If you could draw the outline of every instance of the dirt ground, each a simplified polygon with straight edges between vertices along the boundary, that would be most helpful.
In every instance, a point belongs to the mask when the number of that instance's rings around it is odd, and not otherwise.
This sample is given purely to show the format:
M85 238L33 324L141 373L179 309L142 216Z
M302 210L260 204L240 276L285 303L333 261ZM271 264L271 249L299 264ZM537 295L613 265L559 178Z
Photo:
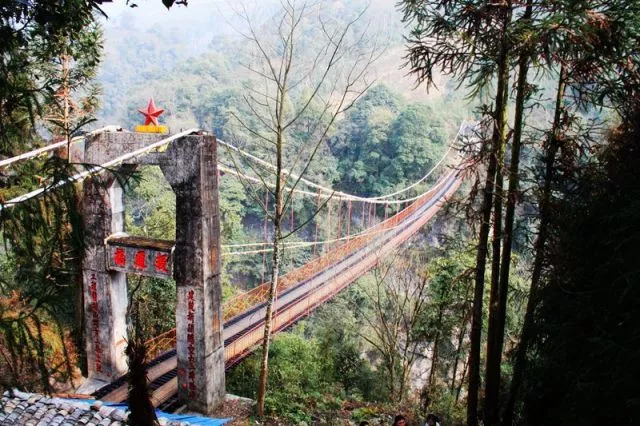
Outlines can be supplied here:
M226 426L245 426L250 424L249 421L250 416L254 414L254 401L244 398L239 398L231 395L227 395L227 398L222 408L213 413L210 417L221 418L233 418L230 422L226 423Z

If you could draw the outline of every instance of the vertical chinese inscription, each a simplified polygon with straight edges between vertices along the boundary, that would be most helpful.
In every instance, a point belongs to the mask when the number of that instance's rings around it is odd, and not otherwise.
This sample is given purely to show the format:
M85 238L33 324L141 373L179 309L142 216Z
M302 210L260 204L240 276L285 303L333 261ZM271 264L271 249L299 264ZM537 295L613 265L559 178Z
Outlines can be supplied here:
M100 324L97 289L97 280L96 273L92 272L90 276L90 303L92 315L91 324L91 330L94 342L94 349L95 371L98 372L102 372L102 357L103 353L100 338Z
M189 397L192 398L195 396L196 387L195 382L195 329L194 331L195 323L195 297L194 290L190 289L187 293L187 326L188 370L188 389Z

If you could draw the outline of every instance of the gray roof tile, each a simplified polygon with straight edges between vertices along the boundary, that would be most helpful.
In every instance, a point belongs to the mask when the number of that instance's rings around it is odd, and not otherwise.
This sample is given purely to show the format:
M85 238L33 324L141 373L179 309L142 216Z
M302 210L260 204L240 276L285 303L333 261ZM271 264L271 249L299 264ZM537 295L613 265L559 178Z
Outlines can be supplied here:
M125 426L128 413L118 408L106 406L100 400L94 403L73 401L60 398L51 398L36 394L32 394L15 391L11 394L5 391L0 400L0 426L74 426L78 425L85 426ZM166 421L167 426L187 425L190 423Z

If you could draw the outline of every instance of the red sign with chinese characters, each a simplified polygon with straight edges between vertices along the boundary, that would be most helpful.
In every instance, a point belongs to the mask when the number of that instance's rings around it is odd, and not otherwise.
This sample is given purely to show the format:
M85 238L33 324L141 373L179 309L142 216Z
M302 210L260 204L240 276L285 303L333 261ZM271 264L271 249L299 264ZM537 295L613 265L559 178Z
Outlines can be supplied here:
M171 254L173 246L172 241L154 239L142 237L123 236L119 235L110 237L106 240L107 256L107 268L111 270L163 278L170 278L172 275Z
M97 277L95 273L91 273L90 278L89 293L90 291L90 310L92 314L91 323L91 331L94 342L94 346L93 350L95 367L95 372L102 372L102 359L103 351L100 339L100 317L98 304L97 283Z
M196 389L195 380L196 363L195 356L195 297L194 290L190 289L187 293L187 341L188 363L187 379L188 389L188 393L190 398L194 397Z

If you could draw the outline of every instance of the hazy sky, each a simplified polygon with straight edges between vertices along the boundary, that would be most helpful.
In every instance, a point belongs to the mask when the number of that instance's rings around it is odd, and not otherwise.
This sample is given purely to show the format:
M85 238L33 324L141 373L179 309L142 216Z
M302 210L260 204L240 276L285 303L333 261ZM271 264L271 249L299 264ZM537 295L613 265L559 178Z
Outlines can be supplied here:
M180 23L186 24L190 22L204 19L208 19L220 13L220 8L224 8L225 4L228 4L228 0L190 0L187 7L178 5L174 6L169 10L162 4L161 0L134 0L138 7L132 8L126 5L125 0L116 0L112 3L104 3L102 8L109 17L104 24L107 28L117 24L121 19L125 19L129 22L135 22L135 25L142 28L167 22Z

